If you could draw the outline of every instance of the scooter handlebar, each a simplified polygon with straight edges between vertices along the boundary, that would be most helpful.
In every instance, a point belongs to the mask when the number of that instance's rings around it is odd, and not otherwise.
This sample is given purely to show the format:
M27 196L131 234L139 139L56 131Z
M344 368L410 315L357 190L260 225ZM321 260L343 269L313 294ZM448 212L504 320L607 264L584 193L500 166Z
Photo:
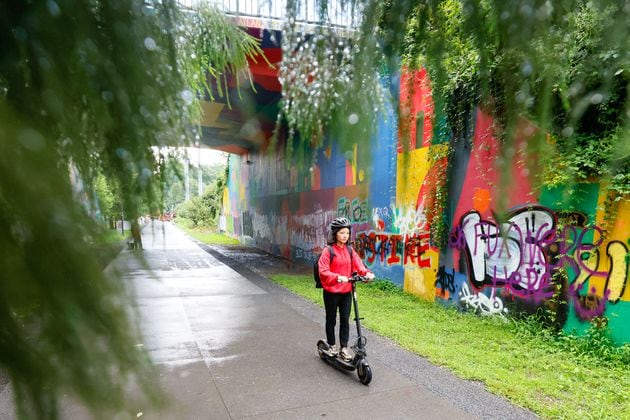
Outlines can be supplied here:
M370 280L367 277L359 275L357 272L354 272L348 280L350 282L362 282L366 283Z

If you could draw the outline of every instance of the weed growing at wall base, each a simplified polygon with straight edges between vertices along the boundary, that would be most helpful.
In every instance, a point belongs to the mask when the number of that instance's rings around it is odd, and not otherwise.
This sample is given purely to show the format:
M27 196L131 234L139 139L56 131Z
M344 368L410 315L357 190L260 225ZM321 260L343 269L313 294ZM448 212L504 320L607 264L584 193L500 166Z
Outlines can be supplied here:
M512 326L516 334L526 338L536 338L541 339L549 346L574 355L587 358L600 365L618 366L627 369L630 373L630 345L626 344L619 346L612 340L605 318L597 318L592 321L590 327L584 335L570 334L543 326L543 323L538 315L532 315L523 319L511 320Z
M488 390L532 411L543 418L588 418L609 419L630 418L626 413L630 413L630 377L627 361L628 348L613 350L607 344L604 330L592 331L590 340L569 336L554 336L551 330L544 329L532 319L519 322L507 322L491 317L482 318L412 296L385 281L376 281L371 284L360 286L361 310L365 326L375 333L390 338L404 348L426 358L435 364L447 367L460 378L484 382ZM321 291L313 288L311 276L274 275L271 280L322 306Z

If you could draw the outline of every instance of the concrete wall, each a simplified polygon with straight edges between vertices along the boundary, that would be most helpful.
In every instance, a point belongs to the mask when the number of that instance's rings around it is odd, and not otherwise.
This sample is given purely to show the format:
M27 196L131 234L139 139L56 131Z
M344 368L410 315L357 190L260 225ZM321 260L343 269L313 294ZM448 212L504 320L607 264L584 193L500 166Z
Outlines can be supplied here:
M433 127L441 122L434 115L430 92L423 71L394 80L392 90L409 112L402 118L406 125L400 128L392 112L378 116L378 131L372 140L358 143L351 151L340 150L334 145L318 152L314 165L287 165L283 153L248 155L248 161L239 155L230 155L228 187L224 195L224 213L228 220L227 231L243 240L288 259L312 261L326 243L327 226L336 216L346 216L353 221L352 241L366 263L375 273L426 299L467 307L481 314L505 315L510 311L535 309L544 306L555 311L564 330L583 332L594 317L605 316L617 343L630 343L630 280L628 251L630 246L630 201L622 201L613 215L604 213L605 190L596 182L577 185L577 194L567 196L567 188L533 190L528 172L536 169L536 158L523 156L524 145L535 129L524 120L519 130L519 143L508 166L509 186L497 197L503 172L495 168L499 145L491 130L492 119L479 109L470 114L470 131L455 142ZM436 217L444 217L448 228L448 242L442 250L432 246L430 228ZM568 304L559 306L550 304L555 289L550 276L560 268L565 268L568 279L559 286L560 295ZM499 199L508 210L504 223L498 223L493 212L499 207ZM371 147L372 161L361 161L358 148ZM436 190L445 193L447 198L436 205ZM443 155L449 146L452 151L449 165Z

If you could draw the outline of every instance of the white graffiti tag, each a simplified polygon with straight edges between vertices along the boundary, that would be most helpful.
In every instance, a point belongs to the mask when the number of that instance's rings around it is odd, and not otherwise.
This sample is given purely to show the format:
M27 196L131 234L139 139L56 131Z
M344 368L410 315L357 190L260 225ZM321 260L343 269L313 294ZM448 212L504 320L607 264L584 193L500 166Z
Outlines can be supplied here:
M494 295L494 289L493 292L493 296L489 297L482 293L478 293L474 294L470 292L468 284L464 283L460 295L460 302L468 308L472 309L475 313L488 316L491 315L498 315L503 317L508 311L505 307L501 299Z
M406 210L392 207L392 212L394 216L393 227L404 237L408 235L412 235L426 231L427 219L423 208L416 209L412 207L408 207Z
M548 244L549 239L553 237L555 230L555 217L549 212L542 209L526 209L516 213L499 227L495 222L481 219L478 212L470 212L462 218L459 229L464 238L471 269L471 280L476 287L481 287L485 284L496 286L508 284L522 290L536 291L548 284L549 278L548 267L543 247Z

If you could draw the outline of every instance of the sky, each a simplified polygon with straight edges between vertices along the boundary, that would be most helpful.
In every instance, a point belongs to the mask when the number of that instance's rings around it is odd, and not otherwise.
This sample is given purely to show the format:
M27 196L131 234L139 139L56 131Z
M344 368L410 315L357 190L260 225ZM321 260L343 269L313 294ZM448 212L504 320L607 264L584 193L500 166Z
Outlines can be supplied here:
M185 147L187 148L183 148L188 154L189 158L192 165L198 165L200 159L202 165L225 164L227 163L227 153L211 149L205 148Z
M227 164L228 154L217 150L207 148L185 147L171 148L167 147L161 150L165 153L169 151L174 152L176 156L182 156L182 161L184 155L187 154L191 165L196 166L201 162L201 165ZM155 153L158 154L158 149L155 147Z

